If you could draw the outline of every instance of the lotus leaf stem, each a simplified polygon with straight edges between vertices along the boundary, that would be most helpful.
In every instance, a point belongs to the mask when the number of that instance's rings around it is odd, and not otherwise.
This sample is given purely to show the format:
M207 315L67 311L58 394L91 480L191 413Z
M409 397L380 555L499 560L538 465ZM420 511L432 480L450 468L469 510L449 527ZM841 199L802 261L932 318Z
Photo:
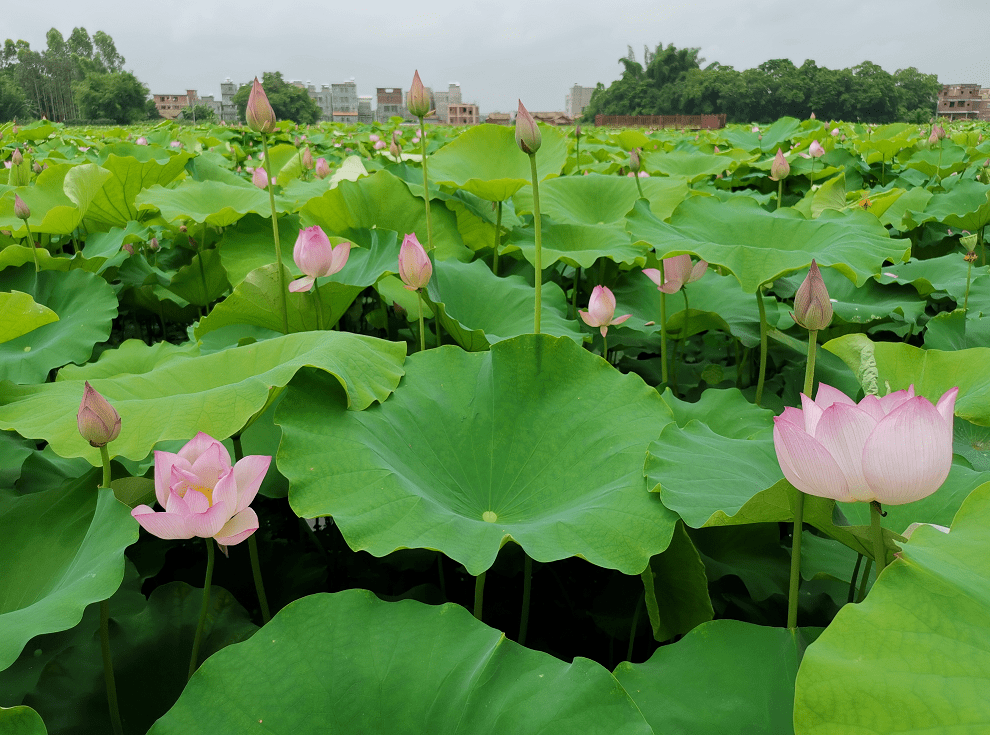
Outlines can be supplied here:
M105 684L110 717L114 735L122 735L123 731L118 701L109 636L109 599L105 599L100 602L100 631L101 649ZM102 479L101 488L106 492L112 492L110 481L110 459L108 450L106 445L100 447L102 462Z
M497 212L496 219L495 236L493 262L492 270L494 275L498 276L498 262L501 237L502 201L498 201L496 207Z
M254 583L264 624L270 621L271 617L262 577L256 537L253 533L248 539L248 548ZM244 458L240 432L231 437L234 449L235 464Z
M534 334L540 334L541 301L542 291L542 275L541 222L539 191L539 184L535 157L535 153L529 153L533 191L533 210L535 233L535 255L534 259L535 277Z
M322 298L319 289L319 284L315 283L313 289L317 321L317 329L323 332L326 323L324 319L323 311Z
M662 290L660 294L661 350L661 380L666 385L669 379L668 366L667 325L666 295ZM665 283L664 261L660 258L659 265L661 283Z
M871 532L873 537L874 551L874 561L877 567L877 578L881 574L886 565L886 550L884 542L881 520L883 513L879 502L873 500L870 504L871 512Z
M199 266L203 290L204 310L206 306L209 294L205 271L204 256L206 245L206 224L204 221L202 228L202 233L198 256Z
M483 600L485 580L487 572L483 572L476 577L474 599L474 616L477 620L482 621L483 607Z
M972 262L971 260L967 262L967 278L965 291L964 302L962 309L964 314L967 312L968 306L968 302L971 282Z
M608 361L607 352L607 335L603 337L603 349L602 356L604 360Z
M778 194L777 198L776 209L780 210L782 200L783 178L778 181Z
M580 276L581 270L580 266L576 266L574 272L571 300L571 318L576 318L577 312L577 300L580 283Z
M432 227L430 205L430 197L428 183L427 156L426 146L425 123L423 117L419 117L420 127L420 137L423 178L425 209L427 224L427 249L429 253L433 253L434 247L432 236Z
M199 652L209 606L212 577L215 558L214 546L214 538L206 538L207 552L207 563L204 584L202 602L198 621L195 633L187 678L191 678L197 668Z
M268 178L268 189L276 257L275 264L278 272L279 294L279 303L281 312L282 330L283 334L289 334L287 311L287 287L282 257L279 235L273 184L273 175L267 142L267 135L263 133L262 138L264 157L264 165Z
M768 345L768 327L766 317L765 305L763 301L762 285L757 288L757 297L760 325L760 362L758 379L755 397L755 405L759 407L761 403L765 379Z
M532 581L532 569L533 565L532 558L524 552L523 589L518 642L521 645L525 645L528 629L529 610L530 606Z
M640 199L645 199L641 185L640 178L637 173L634 177L637 187Z
M418 289L417 291L418 318L420 342L420 351L425 352L425 332L423 308L422 295Z
M871 558L867 557L862 578L861 577L860 585L857 597L857 602L862 602L866 595L866 590L871 572L873 563Z
M36 272L36 273L40 271L40 262L38 256L36 247L27 220L24 220L26 231L26 239L33 256Z
M859 570L864 557L862 553L858 553L857 558L850 582L847 600L848 603L852 603L855 601L856 585Z
M631 662L634 650L634 646L636 638L636 633L638 626L638 620L645 602L645 591L643 596L638 598L637 604L634 610L630 628L629 643L626 656L626 661Z

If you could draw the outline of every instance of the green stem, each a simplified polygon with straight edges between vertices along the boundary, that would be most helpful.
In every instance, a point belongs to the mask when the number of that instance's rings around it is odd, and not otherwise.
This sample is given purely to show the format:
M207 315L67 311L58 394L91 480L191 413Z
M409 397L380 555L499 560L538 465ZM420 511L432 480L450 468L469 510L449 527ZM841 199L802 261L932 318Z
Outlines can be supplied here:
M37 250L27 220L24 220L27 234L28 247L30 247L33 257L36 270L36 273L40 271L40 262L38 257Z
M608 360L607 355L607 335L606 335L604 336L603 337L603 350L602 355L603 359L607 361Z
M793 629L797 627L797 612L800 577L801 547L803 528L803 518L805 494L797 490L793 525L792 548L789 588L787 627Z
M871 572L873 563L873 559L867 558L857 598L857 602L862 602L866 594L866 590Z
M107 698L111 722L114 735L122 735L123 731L118 702L109 636L109 599L100 601L100 629L101 649ZM110 458L106 444L100 448L103 468L101 488L111 493L110 484Z
M204 290L203 296L204 306L204 310L207 304L208 294L208 289L205 271L205 267L203 259L206 246L206 224L204 221L202 228L202 234L198 256L201 279L202 286Z
M667 330L666 293L661 291L660 295L661 349L661 377L662 381L665 385L669 382L668 361ZM659 263L659 268L661 279L661 283L665 283L665 272L662 258Z
M577 312L577 300L580 283L580 276L581 268L579 266L575 268L572 290L571 301L571 318L576 318Z
M525 645L527 635L532 581L532 569L533 563L531 558L524 550L523 590L518 643L521 645Z
M425 351L425 331L422 298L421 293L417 289L417 300L419 317L418 319L420 338L420 350L421 352Z
M188 674L190 679L197 668L199 651L209 606L210 592L215 556L213 545L214 538L206 538L207 552L207 562L201 608L194 639Z
M427 226L428 252L432 253L434 248L432 236L432 229L430 205L430 197L428 183L427 158L426 146L425 123L423 117L419 117L420 125L420 137L423 177L425 208Z
M495 237L493 261L493 265L492 269L495 276L498 276L498 268L499 250L501 238L502 201L498 201L497 204L497 216L495 232Z
M437 552L438 572L439 583L441 595L445 603L447 600L447 596L445 580L445 576L443 562L444 555L440 552Z
M263 624L267 624L271 618L270 609L268 603L261 572L258 548L255 534L251 534L247 539L250 559L255 587L260 606Z
M783 183L783 178L781 178L778 183L778 194L776 208L779 210L781 206L782 195Z
M579 175L580 173L580 136L576 136L576 169Z
M855 599L856 587L856 583L858 576L859 569L864 558L863 554L859 553L858 552L856 561L850 582L847 600L848 603L853 603Z
M278 271L279 289L279 302L281 313L283 334L289 334L287 311L287 287L281 251L272 177L271 165L267 142L267 134L262 133L262 140L264 155L264 165L268 178L268 189L270 204L276 259L275 263Z
M689 306L688 297L686 291L686 285L680 289L684 300L684 316L682 324L681 335L675 344L673 359L672 372L673 391L676 396L678 392L677 384L678 368L682 347L686 347L686 341L688 337L689 316L688 312Z
M314 297L316 309L317 323L317 329L321 331L325 330L325 324L322 305L322 299L319 291L319 287L318 283L314 283Z
M968 301L971 281L972 261L968 259L967 266L967 277L963 309L964 315L968 308Z
M755 396L755 405L759 407L761 403L765 379L768 345L768 327L766 317L765 305L763 304L762 285L757 290L757 297L760 322L760 362L758 379Z
M810 398L812 397L816 359L817 335L817 330L809 330L809 343L806 363L806 367L803 393Z
M483 572L476 577L474 600L474 617L480 621L482 620L483 597L485 580L487 572Z
M542 282L541 219L537 167L534 153L530 153L531 173L533 189L533 207L535 234L535 298L534 321L534 333L540 335Z
M881 574L886 565L886 550L883 537L883 531L881 523L882 511L879 501L873 501L870 503L871 513L871 533L873 537L874 551L874 561L877 567L877 578Z
M981 252L981 265L984 266L986 265L986 254L984 238L984 227L980 227L978 231L978 240Z
M640 179L637 172L633 172L637 175L634 176L636 183L640 199L644 199L645 197L642 190Z
M643 596L639 597L633 615L630 629L629 642L626 658L626 662L631 662L632 658L638 625L638 620L645 602L645 591Z

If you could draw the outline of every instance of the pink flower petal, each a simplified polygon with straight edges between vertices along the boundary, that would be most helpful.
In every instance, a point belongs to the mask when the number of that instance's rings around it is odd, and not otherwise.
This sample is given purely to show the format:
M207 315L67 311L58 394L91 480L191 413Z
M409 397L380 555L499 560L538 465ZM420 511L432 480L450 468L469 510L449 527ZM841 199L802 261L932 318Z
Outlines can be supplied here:
M659 269L647 268L642 270L642 273L648 277L652 281L656 284L658 288L662 285L663 281Z
M211 506L210 500L206 495L199 491L190 489L186 492L182 499L184 500L188 511L185 515L190 515L205 513Z
M873 494L864 475L863 466L863 447L878 423L877 419L857 406L852 406L842 403L835 403L826 410L818 422L815 437L837 463L846 479L852 499L863 501L874 500Z
M192 470L200 480L199 484L205 487L214 487L221 475L231 467L229 452L221 443L212 439L212 444L205 448L203 452L196 458L192 465Z
M815 436L818 422L823 414L824 409L809 397L802 393L800 396L802 402L804 423L804 429L807 434L811 436Z
M815 403L823 410L837 402L844 403L848 405L856 405L856 402L837 389L821 382L816 396Z
M812 495L844 501L850 501L848 484L842 471L834 459L820 443L792 423L781 420L777 417L774 422L774 445L781 468L786 479L799 490Z
M953 423L955 402L959 392L958 387L954 387L945 393L936 404L936 408L948 426L952 427Z
M170 493L163 507L167 513L174 514L183 518L191 514L188 504L182 495L181 495L173 489L168 492Z
M237 486L237 500L235 512L239 513L245 510L254 499L270 467L273 457L264 455L249 455L238 461L234 468L234 475Z
M259 521L254 509L246 508L231 518L215 536L217 543L226 546L238 544L246 539L259 528Z
M289 284L288 289L289 291L294 293L307 291L312 288L316 280L313 276L306 276L296 280Z
M613 318L610 325L618 325L624 322L631 317L631 314L627 314L619 317Z
M154 470L156 499L162 508L166 507L172 480L172 468L177 462L180 466L189 467L188 461L172 453L156 450L154 454Z
M779 419L792 423L803 430L805 425L803 410L792 407L785 407L784 412L780 415Z
M858 407L866 412L878 422L884 418L886 414L878 397L874 395L866 395L863 400L859 402Z
M189 539L195 535L186 527L183 517L165 512L156 512L146 505L139 505L132 510L132 515L142 527L150 533L162 539Z
M213 445L221 444L216 439L203 432L199 432L196 436L184 445L180 450L178 454L189 462L193 466L196 460Z
M221 502L213 504L206 512L190 515L185 518L186 528L196 536L206 538L214 537L231 517L230 511L225 503Z
M233 468L223 474L217 482L213 490L213 505L223 503L227 508L231 509L231 516L235 511L238 501L238 491L236 479Z
M866 442L863 453L864 475L877 498L882 504L899 505L926 497L939 489L949 473L952 459L952 427L943 418L940 412L925 398L918 396L903 403L888 414L877 426Z

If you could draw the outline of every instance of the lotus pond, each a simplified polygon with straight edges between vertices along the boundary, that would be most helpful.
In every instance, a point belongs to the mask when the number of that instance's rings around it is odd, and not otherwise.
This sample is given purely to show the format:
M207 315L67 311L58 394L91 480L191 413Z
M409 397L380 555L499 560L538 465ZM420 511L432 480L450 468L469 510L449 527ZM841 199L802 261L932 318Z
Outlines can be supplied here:
M790 119L710 132L539 128L539 150L523 153L511 127L438 128L278 124L268 133L223 126L76 129L47 122L0 129L0 425L0 733L15 733L667 733L973 733L990 731L990 370L990 280L983 233L990 222L990 142L979 123L873 126ZM882 449L875 482L938 474L935 485L914 502L842 502L797 490L802 469L781 458L783 425L819 415L818 401L884 406L877 421L916 393L952 420L928 430L899 424Z

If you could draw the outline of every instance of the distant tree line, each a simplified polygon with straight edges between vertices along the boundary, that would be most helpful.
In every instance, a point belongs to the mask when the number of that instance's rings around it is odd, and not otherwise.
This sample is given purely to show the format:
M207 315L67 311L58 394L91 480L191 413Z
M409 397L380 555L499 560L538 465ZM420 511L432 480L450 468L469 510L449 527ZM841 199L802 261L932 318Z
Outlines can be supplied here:
M933 118L941 85L935 74L923 74L913 67L890 73L868 60L848 69L834 70L817 66L813 60L807 60L799 67L786 58L770 60L753 69L741 71L717 62L705 66L698 48L677 48L660 44L652 51L645 47L643 62L637 61L631 46L628 55L618 60L623 65L622 77L607 87L599 83L583 116L584 121L593 121L596 115L690 115L725 113L729 122L768 122L784 116L807 118L813 111L818 118L859 122L888 123L898 121L922 123Z
M26 41L7 39L0 54L0 121L46 117L53 121L90 120L108 120L118 124L129 124L158 115L147 89L132 73L123 70L125 59L119 54L111 37L100 30L91 37L84 27L76 27L67 39L54 27L46 35L47 48L43 51L32 50Z

